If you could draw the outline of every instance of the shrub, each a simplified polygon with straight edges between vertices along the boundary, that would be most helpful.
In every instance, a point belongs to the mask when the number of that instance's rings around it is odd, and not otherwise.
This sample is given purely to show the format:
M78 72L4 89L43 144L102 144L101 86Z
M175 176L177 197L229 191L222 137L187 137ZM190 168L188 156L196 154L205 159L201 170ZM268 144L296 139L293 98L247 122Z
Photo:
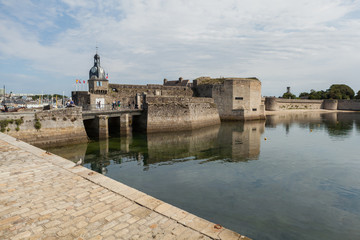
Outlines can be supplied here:
M6 120L1 120L0 123L0 131L4 133L8 125L11 121L11 120L4 119Z
M35 118L35 122L34 125L35 129L39 130L41 128L41 124L38 118Z
M16 125L19 126L23 123L24 123L23 117L19 118L21 119L16 119L15 122Z

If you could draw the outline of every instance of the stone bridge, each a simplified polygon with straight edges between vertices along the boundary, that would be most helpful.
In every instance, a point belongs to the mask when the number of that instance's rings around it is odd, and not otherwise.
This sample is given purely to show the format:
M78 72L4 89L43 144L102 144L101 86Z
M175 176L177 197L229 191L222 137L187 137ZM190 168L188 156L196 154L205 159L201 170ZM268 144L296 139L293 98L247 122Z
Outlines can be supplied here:
M88 136L91 137L95 137L101 139L105 139L109 137L109 130L114 131L119 131L120 135L130 135L132 126L132 120L134 116L139 116L143 113L143 109L117 109L113 110L103 109L97 109L95 110L86 110L82 112L83 119L85 128Z

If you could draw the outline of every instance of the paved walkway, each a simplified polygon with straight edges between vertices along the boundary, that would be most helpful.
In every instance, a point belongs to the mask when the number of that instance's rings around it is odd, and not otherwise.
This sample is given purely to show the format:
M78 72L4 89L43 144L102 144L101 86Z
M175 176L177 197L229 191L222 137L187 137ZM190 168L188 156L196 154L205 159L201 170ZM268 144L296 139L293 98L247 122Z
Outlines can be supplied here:
M81 166L75 166L72 162L15 139L0 132L0 239L140 239L249 239L236 233L184 211L127 186Z

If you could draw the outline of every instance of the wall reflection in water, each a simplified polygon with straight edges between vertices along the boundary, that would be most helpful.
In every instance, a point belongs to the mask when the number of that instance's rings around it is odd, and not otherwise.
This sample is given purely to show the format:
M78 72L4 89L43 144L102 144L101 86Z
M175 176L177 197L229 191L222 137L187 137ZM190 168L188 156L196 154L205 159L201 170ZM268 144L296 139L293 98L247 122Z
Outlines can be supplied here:
M273 115L267 116L266 123L266 128L274 128L278 126L283 126L286 128L286 132L289 133L291 124L296 124L302 128L310 130L322 129L326 130L330 137L345 137L352 133L354 126L360 133L360 113L356 112L332 112L328 113L318 112L307 112L303 113L292 113Z
M137 162L137 164L143 166L143 170L148 170L150 166L156 164L160 166L193 160L198 160L203 163L219 160L233 162L241 161L256 160L260 152L260 140L265 127L265 121L253 121L251 122L226 122L219 125L190 131L171 133L145 134L135 134L130 137L113 138L100 141L94 141L87 144L47 149L54 153L76 162L81 158L85 159L85 164L89 164L92 170L105 174L107 173L107 167L111 164L119 164L127 162Z
M120 164L128 162L135 163L143 168L143 170L148 170L152 166L157 166L174 164L191 160L197 160L201 163L205 163L213 161L236 162L254 160L258 159L260 152L261 137L266 128L284 127L287 134L292 130L291 125L295 124L302 128L310 131L315 130L326 130L329 136L335 139L340 140L349 136L355 127L360 132L360 113L335 113L309 112L305 113L281 114L268 116L266 121L236 122L224 122L220 125L201 129L193 131L171 133L145 134L141 134L137 133L129 137L115 138L99 141L94 141L88 144L73 145L65 147L47 149L58 155L62 156L75 162L81 158L85 159L85 164L89 164L90 168L100 173L106 174L110 164Z

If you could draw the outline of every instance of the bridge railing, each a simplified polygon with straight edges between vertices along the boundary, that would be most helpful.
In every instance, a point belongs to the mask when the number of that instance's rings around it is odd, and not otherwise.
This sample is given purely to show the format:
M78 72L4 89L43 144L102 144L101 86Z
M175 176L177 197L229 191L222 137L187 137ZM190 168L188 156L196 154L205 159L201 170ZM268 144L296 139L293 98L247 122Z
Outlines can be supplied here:
M118 106L118 105L113 106L112 104L99 104L101 105L95 104L89 104L87 105L83 105L82 107L83 111L103 111L120 110L138 109L141 109L136 105L132 104L128 105L122 105Z

